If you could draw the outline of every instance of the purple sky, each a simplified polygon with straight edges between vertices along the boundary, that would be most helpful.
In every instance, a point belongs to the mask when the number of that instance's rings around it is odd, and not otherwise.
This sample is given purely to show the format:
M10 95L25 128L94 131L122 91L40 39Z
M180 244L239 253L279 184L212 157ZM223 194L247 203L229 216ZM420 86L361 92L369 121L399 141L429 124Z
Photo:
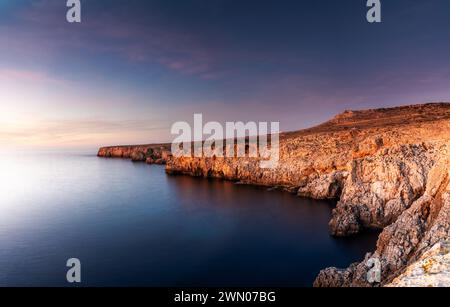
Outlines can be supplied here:
M171 141L170 127L176 120L192 121L193 113L204 113L205 120L226 121L280 121L282 130L295 130L317 124L346 109L360 109L426 102L450 100L450 2L446 0L383 0L382 24L370 24L365 20L366 0L294 0L158 0L86 0L82 1L82 24L67 24L65 0L0 0L0 146L54 148L94 148L103 145Z

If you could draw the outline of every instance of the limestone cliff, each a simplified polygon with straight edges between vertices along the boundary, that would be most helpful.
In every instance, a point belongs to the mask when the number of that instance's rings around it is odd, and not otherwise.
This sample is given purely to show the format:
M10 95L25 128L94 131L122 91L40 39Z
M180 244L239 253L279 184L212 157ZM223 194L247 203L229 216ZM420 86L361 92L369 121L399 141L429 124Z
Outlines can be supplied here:
M439 243L422 255L422 256L419 260L408 266L404 273L403 273L386 286L389 287L450 287L450 241L447 240Z
M384 229L379 239L376 251L367 255L366 260L374 257L381 260L382 268L382 285L389 282L404 270L407 265L416 261L436 243L450 236L449 166L450 146L450 103L437 103L384 109L357 111L347 111L319 126L305 130L280 134L280 159L277 169L261 169L257 158L179 158L166 155L166 170L168 174L184 174L196 176L221 178L240 182L281 188L304 197L339 200L330 222L330 233L336 236L354 235L366 228ZM315 286L374 286L366 281L367 268L366 261L343 270L332 268L322 271L315 282ZM134 160L141 160L148 156L146 147L116 147L99 151L99 156L117 156L130 157L134 155Z
M366 262L371 258L379 259L381 263L381 285L388 283L401 272L407 266L421 258L434 245L450 238L450 176L449 172L450 166L450 142L448 142L437 149L440 154L436 156L434 163L430 170L424 172L426 176L423 193L417 193L416 198L409 207L402 212L399 217L384 229L379 238L376 250L373 254L368 254L363 262L351 265L348 269L342 270L331 268L322 271L315 282L315 286L374 286L367 282L366 276L369 269ZM361 207L366 209L366 205L355 206L358 216ZM399 201L403 201L407 197L400 197ZM405 192L414 194L410 189Z
M135 162L146 162L149 164L165 164L170 154L170 144L154 144L150 145L137 145L121 146L103 147L99 149L98 154L99 157L112 158L119 158L130 159Z
M425 192L428 174L437 159L446 154L442 149L450 138L450 104L441 103L411 106L388 109L361 111L348 111L317 127L297 132L282 134L280 138L280 162L277 168L273 170L259 168L259 159L243 158L170 158L167 163L167 173L172 174L186 174L195 176L214 177L254 184L280 187L302 196L323 199L331 198L340 199L330 224L332 234L342 236L356 233L365 227L382 229L395 221L400 215L407 208Z
M375 252L367 255L366 260L345 270L332 268L322 271L315 282L315 286L374 286L367 282L366 276L369 269L365 262L370 258L379 258L382 265L382 285L391 280L409 263L417 259L433 245L450 235L450 210L448 184L448 176L450 149L450 103L439 103L386 109L359 111L348 111L317 127L301 131L280 135L280 164L275 170L260 169L257 159L209 158L170 158L167 163L167 173L209 177L216 177L246 183L279 187L302 196L320 199L334 198L339 200L330 222L330 233L337 236L353 235L365 228L383 229Z

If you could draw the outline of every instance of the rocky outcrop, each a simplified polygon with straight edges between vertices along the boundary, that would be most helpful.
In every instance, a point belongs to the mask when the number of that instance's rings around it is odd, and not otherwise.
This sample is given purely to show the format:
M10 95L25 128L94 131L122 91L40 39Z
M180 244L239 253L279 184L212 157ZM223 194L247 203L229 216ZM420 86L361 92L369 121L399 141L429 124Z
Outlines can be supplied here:
M414 201L410 207L404 210L396 220L384 229L379 238L375 253L367 255L365 261L358 264L354 264L344 271L334 268L323 270L315 281L315 286L321 287L352 286L371 286L366 277L370 268L367 264L369 259L379 259L381 266L381 285L388 283L399 274L406 267L421 259L433 246L450 238L450 141L438 148L439 155L426 176L424 192ZM447 266L444 271L450 269L447 261L442 264ZM439 282L437 277L434 281Z
M107 147L103 147L99 149L98 154L99 157L110 158L117 158L130 159L134 162L145 162L149 164L165 164L170 156L170 144L155 144L151 145L119 146Z
M259 159L251 158L205 158L185 157L168 159L166 173L219 178L252 184L283 188L300 196L322 199L340 199L330 224L331 234L338 236L354 235L364 228L373 228L382 229L391 224L425 192L428 175L436 160L443 155L441 148L450 138L450 104L444 103L365 111L348 111L317 127L301 131L280 135L280 160L277 168L268 170L259 167Z
M403 273L385 287L450 287L450 239L437 244L423 255L418 261L408 266L404 273Z
M374 155L352 160L349 169L349 175L346 180L339 204L333 213L333 217L330 223L332 233L339 236L357 233L362 228L382 228L393 223L414 201L424 194L428 175L434 163L442 154L439 147L441 143L429 143L396 145L379 151Z
M369 268L366 262L370 259L379 259L381 266L381 285L387 284L408 266L416 261L434 245L450 236L450 214L448 177L450 150L450 103L435 103L377 110L347 111L319 126L304 130L280 135L280 156L278 166L274 169L260 169L260 158L238 158L173 157L165 151L166 168L167 174L184 174L194 176L219 178L245 183L280 188L303 197L339 200L330 220L330 233L336 236L346 236L356 234L365 228L374 228L382 230L376 250L368 254L363 262L353 264L347 269L328 268L322 271L315 282L315 286L375 286L366 279ZM141 161L149 159L155 161L153 152L149 155L148 148L134 147L116 147L100 150L99 156L119 156Z
M300 196L322 199L335 198L339 200L330 222L330 233L337 236L355 235L365 228L384 229L378 242L376 252L368 254L363 262L354 264L346 269L329 268L319 274L314 286L375 286L367 281L368 266L367 261L372 258L379 259L381 266L381 286L391 280L412 261L419 257L440 240L450 236L448 193L443 190L448 182L450 131L450 104L430 104L388 109L361 111L347 111L324 124L314 128L280 135L280 161L277 169L269 170L259 168L259 159L243 158L169 158L166 169L169 174L186 174L194 176L215 177L247 183L283 188Z

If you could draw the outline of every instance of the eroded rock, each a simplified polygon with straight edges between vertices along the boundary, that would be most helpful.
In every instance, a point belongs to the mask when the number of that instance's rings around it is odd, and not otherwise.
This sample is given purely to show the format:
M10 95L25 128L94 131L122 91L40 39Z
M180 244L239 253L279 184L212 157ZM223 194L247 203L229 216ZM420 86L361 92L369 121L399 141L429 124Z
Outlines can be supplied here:
M450 129L450 103L437 103L376 110L348 111L319 126L304 130L280 135L280 159L277 169L260 169L259 159L243 158L199 158L173 157L167 152L169 145L124 146L99 149L99 156L142 159L141 151L148 163L167 162L165 171L169 174L184 174L194 176L221 178L238 182L280 188L301 196L322 199L333 198L340 199L330 223L330 232L338 237L356 234L365 228L383 229L374 252L367 255L364 261L343 270L332 268L322 271L315 282L315 286L375 286L366 279L368 270L367 261L371 257L379 259L381 266L382 285L389 283L408 265L416 261L436 244L450 235L450 187L448 182Z
M385 227L379 238L375 252L369 257L378 259L381 264L381 273L382 279L381 284L387 284L401 272L405 267L421 258L437 243L446 241L450 236L450 183L449 179L450 159L449 151L450 147L450 141L439 148L440 155L427 176L426 189L423 194L390 225ZM334 269L327 269L320 273L316 284L319 286L374 286L366 280L367 273L370 268L366 264L368 259L349 268L350 272L346 274L347 278L342 281L342 270ZM336 273L336 277L328 276ZM342 282L336 285L336 280ZM327 285L327 280L332 281Z
M385 286L388 287L450 287L450 241L443 241L437 244L427 252L421 256L419 260L408 266L404 272L390 283Z
M146 162L149 164L165 164L170 156L170 144L157 144L153 145L146 145L126 146L104 147L100 148L98 152L98 157L113 158L119 158L130 159L134 162Z

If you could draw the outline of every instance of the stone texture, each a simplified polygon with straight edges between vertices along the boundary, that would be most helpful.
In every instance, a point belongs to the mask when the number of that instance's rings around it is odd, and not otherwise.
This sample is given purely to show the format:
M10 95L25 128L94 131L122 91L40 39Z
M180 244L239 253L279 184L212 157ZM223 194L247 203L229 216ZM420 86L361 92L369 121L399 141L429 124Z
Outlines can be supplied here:
M389 287L450 287L450 241L444 241L437 244L427 252L416 262L408 266L406 270L398 277L386 286Z
M333 234L338 236L352 234L359 231L360 227L373 228L382 228L394 222L400 214L424 193L426 187L427 177L434 162L441 154L436 148L441 143L429 143L427 144L414 144L396 145L390 148L386 148L371 156L352 160L348 177L345 183L342 195L337 207L334 211L330 227Z
M369 258L375 258L380 260L381 266L382 285L387 284L400 273L405 267L421 258L426 253L436 244L447 240L450 236L450 157L450 141L438 148L440 154L428 174L424 193L391 224L385 228L379 237L376 250L373 254L369 254L363 262L351 266L347 271L335 269L327 269L321 272L314 285L323 287L348 286L374 286L366 281L366 277L369 269L366 264ZM435 278L435 282L439 282L439 278Z

